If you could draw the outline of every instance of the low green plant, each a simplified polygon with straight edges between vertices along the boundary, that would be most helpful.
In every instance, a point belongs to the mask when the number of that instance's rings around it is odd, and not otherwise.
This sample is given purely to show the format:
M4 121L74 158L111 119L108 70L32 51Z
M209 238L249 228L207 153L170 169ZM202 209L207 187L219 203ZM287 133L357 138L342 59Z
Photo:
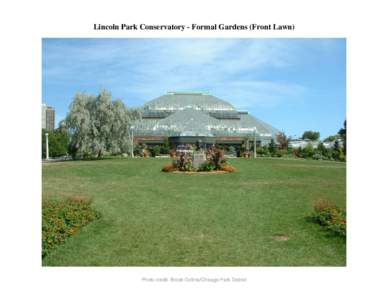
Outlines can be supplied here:
M269 150L267 146L259 146L258 148L257 146L256 152L258 156L264 157L269 155Z
M199 165L198 171L205 172L207 172L215 170L215 166L211 163L208 161L203 162L200 166Z
M66 241L68 237L72 236L82 227L94 220L100 218L100 213L93 209L90 201L84 197L75 196L68 199L60 201L44 200L42 204L42 257L45 257L49 252L52 249L56 246Z

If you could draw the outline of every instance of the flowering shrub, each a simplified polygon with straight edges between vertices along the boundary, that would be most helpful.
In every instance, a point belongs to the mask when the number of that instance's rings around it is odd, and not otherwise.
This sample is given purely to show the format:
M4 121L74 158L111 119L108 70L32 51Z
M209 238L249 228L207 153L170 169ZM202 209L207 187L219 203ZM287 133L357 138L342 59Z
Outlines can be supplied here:
M312 221L317 223L325 227L329 230L341 236L346 237L346 212L333 204L326 200L320 200L315 203L314 207L314 211L311 217Z
M176 157L177 153L176 154L176 150L172 149L174 150L170 150L169 153L170 157L172 158Z
M227 172L231 173L236 171L235 167L234 167L230 165L223 165L222 168L222 170Z
M177 169L175 167L173 164L167 164L169 165L165 165L162 169L163 172L171 172Z
M192 160L192 156L191 153L185 152L179 152L181 153L177 153L177 155L174 159L173 162L173 166L181 171L191 171L193 168Z
M91 207L91 202L83 197L73 197L64 201L52 201L44 200L42 206L42 257L46 256L52 248L59 244L63 243L70 236L74 235L77 231L77 230L94 220L100 218L100 214Z
M226 164L226 161L224 157L224 151L215 147L211 147L207 150L206 155L206 156L208 164L213 166L214 168L214 170L221 170L223 165Z

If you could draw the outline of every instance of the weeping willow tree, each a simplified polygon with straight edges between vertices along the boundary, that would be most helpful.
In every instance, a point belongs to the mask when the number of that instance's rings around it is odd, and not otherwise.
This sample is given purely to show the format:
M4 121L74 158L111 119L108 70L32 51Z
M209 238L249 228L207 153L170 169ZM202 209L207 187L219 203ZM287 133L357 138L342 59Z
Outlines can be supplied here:
M117 153L124 153L129 151L130 141L130 136L129 132L131 124L137 119L141 118L141 111L137 109L128 109L121 100L112 101L111 93L105 90L96 96L83 93L78 93L75 95L66 118L66 126L70 135L70 151L74 157L81 156L85 157L89 156L98 158L102 157L104 152Z

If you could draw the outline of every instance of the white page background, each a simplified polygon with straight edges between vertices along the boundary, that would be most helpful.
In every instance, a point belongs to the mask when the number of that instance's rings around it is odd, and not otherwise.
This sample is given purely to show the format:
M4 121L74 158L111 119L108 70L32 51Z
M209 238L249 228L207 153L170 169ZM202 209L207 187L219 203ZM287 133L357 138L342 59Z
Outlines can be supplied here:
M386 9L381 1L211 1L71 1L14 1L2 2L0 11L1 19L1 118L2 138L0 150L1 164L1 269L0 294L2 299L222 299L347 299L356 297L372 299L386 298L387 244L387 139L387 56ZM339 268L266 267L234 268L139 268L133 267L105 268L41 267L40 246L41 163L40 159L41 93L41 37L347 37L347 116L348 134L347 189L348 224L347 267ZM229 24L272 23L297 25L294 32L251 32L209 31L197 32L93 31L93 23L202 24L224 23ZM141 281L143 277L172 277L247 277L247 283L149 283Z

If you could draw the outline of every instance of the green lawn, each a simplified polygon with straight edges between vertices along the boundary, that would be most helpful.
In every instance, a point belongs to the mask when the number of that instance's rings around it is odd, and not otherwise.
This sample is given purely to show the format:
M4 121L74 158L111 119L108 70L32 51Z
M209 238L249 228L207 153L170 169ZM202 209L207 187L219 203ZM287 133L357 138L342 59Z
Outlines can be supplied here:
M321 198L330 200L345 209L346 189L346 169L344 163L295 159L230 159L231 164L237 168L237 172L228 174L174 174L160 172L162 166L168 163L169 159L109 159L98 161L83 161L56 163L43 166L43 199L64 199L70 196L82 196L91 197L94 208L103 214L100 219L86 226L49 254L43 261L43 265L60 266L342 266L346 265L346 244L344 239L333 235L318 225L307 221L306 217L311 213L314 201Z

